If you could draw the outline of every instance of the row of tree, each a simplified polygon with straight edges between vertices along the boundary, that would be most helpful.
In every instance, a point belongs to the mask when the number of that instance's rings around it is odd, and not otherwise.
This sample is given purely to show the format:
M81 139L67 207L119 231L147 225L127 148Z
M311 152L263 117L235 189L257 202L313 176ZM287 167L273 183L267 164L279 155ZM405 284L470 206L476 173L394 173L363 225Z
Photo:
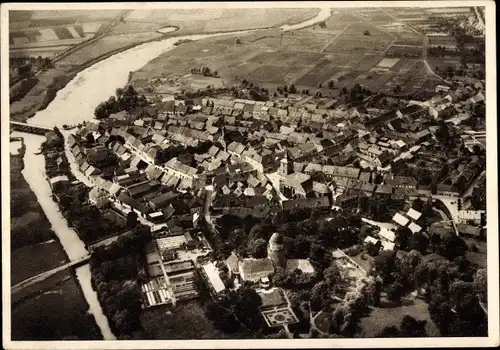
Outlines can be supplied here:
M143 339L147 337L141 326L140 317L142 310L142 293L139 285L146 280L145 264L143 252L143 246L149 238L149 228L141 228L126 236L122 236L108 246L97 247L92 253L90 263L93 286L97 292L99 301L114 333L120 339Z

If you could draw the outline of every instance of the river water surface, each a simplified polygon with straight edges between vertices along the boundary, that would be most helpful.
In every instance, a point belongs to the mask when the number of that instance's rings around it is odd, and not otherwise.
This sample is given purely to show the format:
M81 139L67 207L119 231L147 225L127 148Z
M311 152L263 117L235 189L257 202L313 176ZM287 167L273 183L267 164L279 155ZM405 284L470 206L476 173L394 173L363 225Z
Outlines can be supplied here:
M198 40L219 35L244 34L255 30L248 30L235 32L194 35L170 38L140 45L107 58L82 71L62 89L57 94L55 98L46 109L38 112L27 123L51 127L57 126L61 129L64 124L73 125L92 120L95 107L110 96L115 94L116 89L127 84L129 73L140 69L150 61L175 47L174 43L182 39ZM23 136L26 145L24 176L40 203L70 260L76 260L89 254L84 244L73 229L71 229L59 211L57 204L52 200L50 187L44 177L45 161L43 155L35 155L44 140L42 136L15 132L12 136ZM105 340L111 340L116 339L111 330L107 318L103 313L96 294L91 285L90 266L87 264L75 270L84 295L90 307L89 312L93 314ZM328 18L331 12L329 8L322 8L316 17L295 25L286 25L281 27L282 31L296 30L313 25ZM73 163L72 170L76 169ZM83 182L89 185L88 181Z

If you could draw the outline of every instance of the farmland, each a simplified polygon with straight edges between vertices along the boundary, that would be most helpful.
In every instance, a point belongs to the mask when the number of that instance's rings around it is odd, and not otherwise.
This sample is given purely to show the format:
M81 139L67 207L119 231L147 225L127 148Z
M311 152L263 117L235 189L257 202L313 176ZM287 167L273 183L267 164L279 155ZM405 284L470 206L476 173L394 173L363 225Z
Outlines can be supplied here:
M231 31L279 26L284 24L297 23L305 20L314 16L319 10L308 8L300 9L267 9L263 8L247 9L224 9L183 9L155 10L135 10L126 17L128 24L145 23L165 26L169 25L179 27L179 35L225 31Z
M11 55L20 57L29 55L34 56L51 57L68 49L72 46L93 38L99 30L111 20L119 11L100 11L97 13L90 11L13 11L10 17L9 28L9 48Z
M189 73L190 68L206 65L213 70L217 70L223 81L228 85L236 83L246 79L260 86L273 90L285 84L295 84L298 89L319 90L324 94L335 95L343 87L351 87L356 83L376 91L390 91L399 86L400 93L411 93L415 87L430 90L441 80L422 63L424 47L424 35L384 10L357 11L344 9L335 9L325 24L288 32L268 30L237 36L226 36L222 38L212 38L184 44L150 62L132 75L132 81L138 87L148 86L148 81L159 75L170 78L182 77ZM334 81L335 89L326 89L325 85L330 80ZM428 17L426 11L414 15ZM235 44L238 37L240 44Z

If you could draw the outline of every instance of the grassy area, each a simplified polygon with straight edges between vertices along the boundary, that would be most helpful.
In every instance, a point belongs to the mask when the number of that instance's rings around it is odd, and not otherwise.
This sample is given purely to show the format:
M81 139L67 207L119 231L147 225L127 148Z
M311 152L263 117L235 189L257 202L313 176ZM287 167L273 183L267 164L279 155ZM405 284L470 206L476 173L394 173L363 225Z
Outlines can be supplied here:
M371 311L370 315L361 319L360 326L361 332L358 334L362 337L368 338L373 337L387 327L395 326L399 328L401 321L406 314L418 320L423 320L427 321L426 326L427 335L433 337L440 336L439 331L434 323L430 318L428 311L428 304L418 298L401 306L395 307L375 308Z
M61 82L65 81L68 76L68 72L66 69L58 68L48 69L37 76L38 82L23 98L18 101L13 102L10 106L10 118L16 121L25 122L30 117L34 115L40 108L45 108L49 101L46 99L50 96L55 98L55 92L51 93L50 91L61 89Z
M21 156L11 156L11 181L10 185L11 195L10 201L11 207L11 249L14 250L47 241L56 237L51 228L51 226L36 198L35 194L31 190L28 184L21 173L24 166Z
M87 315L87 304L78 286L73 278L70 278L65 281L53 287L42 294L31 298L20 303L12 308L11 331L12 329L12 340L61 340L66 337L71 336L75 336L82 340L97 340L102 339L92 315Z
M462 237L469 247L469 251L466 252L466 256L468 260L472 263L477 265L481 268L487 268L487 242L483 241L470 237ZM478 250L473 252L472 248L473 247Z
M174 310L170 312L170 308L164 306L145 310L141 316L141 323L146 332L154 339L211 339L232 338L215 329L211 321L206 318L199 301L191 301L187 303L178 304Z
M57 241L53 240L47 242L20 248L11 253L11 285L14 285L26 279L62 265L68 261L66 255Z

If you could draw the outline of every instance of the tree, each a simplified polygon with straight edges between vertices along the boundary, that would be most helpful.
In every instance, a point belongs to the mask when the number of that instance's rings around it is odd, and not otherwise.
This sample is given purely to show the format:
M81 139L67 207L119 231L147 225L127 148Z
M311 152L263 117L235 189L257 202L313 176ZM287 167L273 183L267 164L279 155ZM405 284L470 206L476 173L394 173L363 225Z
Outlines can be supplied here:
M365 30L363 34L366 36L370 36L371 35L369 31L370 30Z
M404 289L403 290L403 286L400 282L396 281L389 285L387 292L388 299L394 302L399 302L403 295Z
M454 259L465 254L467 250L467 246L464 240L458 236L454 235L455 234L451 234L443 238L438 248L438 253L443 256L450 260Z
M248 253L255 258L262 258L266 257L267 249L267 241L262 238L258 238L258 239L251 241L249 241L248 246Z
M327 27L325 21L322 21L318 23L319 27L322 28L326 28Z
M412 236L412 232L408 227L404 226L405 227L399 227L396 232L396 238L395 242L399 247L402 250L406 250L408 246L409 241Z
M329 80L327 84L328 84L328 88L331 89L335 88L334 87L334 82L333 80Z
M117 88L115 94L118 100L119 99L123 96L124 92L124 89L122 88Z
M383 279L385 284L390 278L390 276L394 269L395 252L389 251L382 251L374 260L375 264L375 268L377 272Z
M426 325L426 320L419 321L409 315L405 315L401 321L400 330L400 335L398 336L405 337L423 337L427 336L425 327Z
M89 144L94 144L95 142L95 141L94 137L92 133L88 133L86 136L86 142Z
M389 326L391 327L385 327L382 331L375 335L376 338L392 338L399 337L400 335L398 328L394 326Z
M474 276L473 282L473 286L476 292L478 292L483 302L487 302L487 270L486 268L482 268L477 270Z
M323 276L325 281L330 289L334 289L334 290L338 289L340 285L342 282L342 276L338 267L336 264L332 264L327 269L323 271Z
M134 212L136 211L130 211L127 215L126 227L130 229L136 227L136 226L138 222L138 217L137 213Z
M311 309L315 311L318 311L322 309L329 300L329 295L328 286L326 282L322 281L314 285L314 286L311 291Z

